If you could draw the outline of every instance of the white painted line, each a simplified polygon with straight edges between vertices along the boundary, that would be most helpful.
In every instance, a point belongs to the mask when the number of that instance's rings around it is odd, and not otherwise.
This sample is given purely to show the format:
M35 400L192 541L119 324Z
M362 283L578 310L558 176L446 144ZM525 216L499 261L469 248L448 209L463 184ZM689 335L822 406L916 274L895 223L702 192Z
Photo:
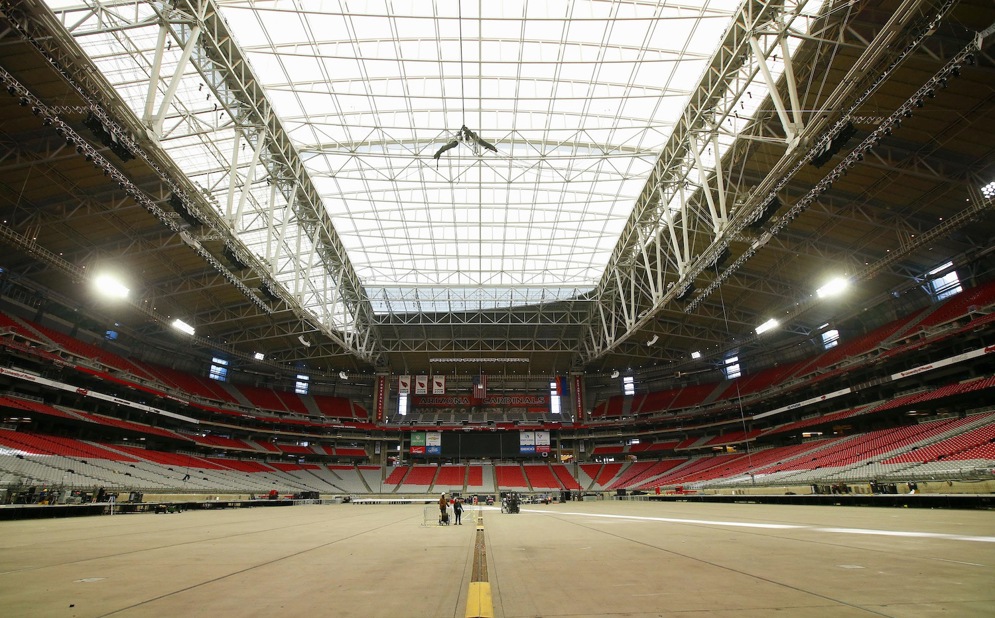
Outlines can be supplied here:
M708 525L755 528L772 529L794 529L807 528L803 526L785 524L774 524L750 522L717 521L709 520L685 519L672 518L652 517L604 514L565 512L554 512L524 509L521 511L553 515L569 515L585 517L593 517L611 519L620 519L638 521L648 521L674 523L701 524Z
M886 536L893 537L934 539L986 543L995 543L995 536L974 536L943 533L846 528L819 527L804 525L778 524L768 523L689 519L589 513L548 511L529 509L525 509L521 511L549 515L562 515L608 519L706 525L766 529L783 529L806 530L823 533Z
M869 535L914 538L921 538L978 542L991 543L995 543L995 537L981 536L970 536L942 533L880 530L870 529L830 528L811 528L813 531L844 534Z

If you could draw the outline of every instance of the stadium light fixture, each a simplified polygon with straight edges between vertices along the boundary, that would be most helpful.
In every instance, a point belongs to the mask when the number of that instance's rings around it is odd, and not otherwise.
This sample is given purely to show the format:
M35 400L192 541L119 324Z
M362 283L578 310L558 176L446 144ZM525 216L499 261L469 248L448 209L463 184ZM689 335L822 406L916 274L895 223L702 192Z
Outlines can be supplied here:
M778 327L780 323L776 319L772 318L756 327L755 331L758 336L763 333Z
M981 187L982 196L986 199L992 199L995 195L995 180Z
M94 286L98 293L109 298L120 299L124 299L128 297L130 290L114 276L107 274L100 274L94 280Z
M700 351L694 351L692 352L691 353L691 358L695 360L700 359L702 355Z
M186 334L190 335L194 335L195 331L194 327L177 318L171 324L172 327Z
M263 361L265 357L263 353L258 352L254 353L254 355L255 360Z
M837 277L830 280L817 290L817 294L819 298L825 298L835 296L843 292L849 285L848 281L842 277Z

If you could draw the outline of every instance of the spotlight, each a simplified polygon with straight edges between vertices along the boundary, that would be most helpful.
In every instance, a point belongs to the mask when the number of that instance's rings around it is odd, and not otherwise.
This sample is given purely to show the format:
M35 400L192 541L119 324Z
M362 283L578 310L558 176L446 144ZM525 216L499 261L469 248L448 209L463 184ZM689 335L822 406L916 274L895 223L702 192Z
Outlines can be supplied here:
M177 318L170 324L173 328L182 332L189 335L194 335L195 331L194 327L193 327L181 320L182 319Z
M15 86L13 85L8 85L7 90L7 92L12 96L16 95L17 90Z
M906 108L903 112L903 117L907 118L912 117L912 114L911 109Z
M931 88L932 89L927 90L926 93L926 97L931 99L935 97L935 90Z
M26 97L21 97L19 100L19 105L22 106L27 106L30 102L30 100Z
M954 77L960 77L961 73L961 68L958 64L951 68L950 74Z
M917 108L921 108L924 106L924 102L923 99L920 98L915 101L915 105Z
M967 65L972 66L975 64L975 58L974 54L969 54L965 56L965 61Z
M771 318L757 327L756 327L755 331L757 335L762 334L779 326L779 321L773 318Z

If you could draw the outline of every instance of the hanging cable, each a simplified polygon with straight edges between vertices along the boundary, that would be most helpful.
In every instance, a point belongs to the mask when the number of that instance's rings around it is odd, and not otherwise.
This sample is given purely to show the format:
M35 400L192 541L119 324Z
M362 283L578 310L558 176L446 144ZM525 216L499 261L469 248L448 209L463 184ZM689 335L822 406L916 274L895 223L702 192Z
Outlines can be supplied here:
M743 434L743 443L746 449L748 474L750 474L751 480L755 481L753 474L752 459L752 453L748 438L748 433L740 388L738 376L734 381L735 394L740 416L741 426ZM727 339L731 339L731 331L726 307L724 301L724 297L721 286L718 290L721 309L726 331L726 335ZM716 263L714 267L717 276L718 275L719 265Z

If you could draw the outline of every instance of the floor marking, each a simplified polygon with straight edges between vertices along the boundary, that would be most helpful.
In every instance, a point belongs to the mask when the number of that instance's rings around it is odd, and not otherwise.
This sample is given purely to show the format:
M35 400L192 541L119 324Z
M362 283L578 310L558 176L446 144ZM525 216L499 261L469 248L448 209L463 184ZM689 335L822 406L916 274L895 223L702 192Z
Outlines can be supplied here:
M652 521L672 523L684 523L740 527L772 529L804 529L808 526L785 524L773 524L761 523L706 520L638 516L569 512L562 512L544 511L523 509L523 512L529 512L553 515L570 515L586 517L592 517L641 521Z
M494 614L490 586L489 582L471 582L469 585L467 605L465 614L466 618L493 618Z
M523 509L523 512L535 513L549 515L561 515L622 520L643 521L752 528L771 529L804 530L834 534L872 535L881 536L946 540L986 543L995 543L995 536L979 536L942 533L849 528L820 527L807 525L775 524L713 520L688 519L589 513L547 511Z
M869 529L827 528L811 527L814 531L831 533L865 535L871 535L897 537L934 539L989 543L995 543L995 537L979 536L971 536L942 533L921 532L907 531L896 531Z
M469 584L465 614L466 618L494 618L494 613L492 595L486 564L486 550L483 519L482 514L477 514L471 580Z
M933 557L931 560L946 562L965 565L972 566L982 567L986 567L987 565L977 563L962 561L939 558Z

